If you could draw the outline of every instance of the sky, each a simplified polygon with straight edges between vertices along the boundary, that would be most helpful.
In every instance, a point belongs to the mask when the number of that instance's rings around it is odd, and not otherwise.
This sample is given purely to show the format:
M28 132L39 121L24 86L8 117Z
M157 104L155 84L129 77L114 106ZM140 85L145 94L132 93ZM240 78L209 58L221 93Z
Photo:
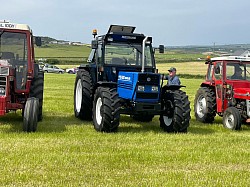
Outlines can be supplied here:
M94 0L1 0L0 20L9 20L14 23L21 23L28 24L32 29L35 36L46 36L61 40L76 41L84 43L91 43L92 37L92 30L97 28L98 34L102 35L106 33L111 24L134 26L136 27L135 33L142 33L148 36L153 36L153 46L163 45L170 46L205 45L242 44L250 44L250 0L149 0L128 0L124 1L118 0L104 0L102 1Z

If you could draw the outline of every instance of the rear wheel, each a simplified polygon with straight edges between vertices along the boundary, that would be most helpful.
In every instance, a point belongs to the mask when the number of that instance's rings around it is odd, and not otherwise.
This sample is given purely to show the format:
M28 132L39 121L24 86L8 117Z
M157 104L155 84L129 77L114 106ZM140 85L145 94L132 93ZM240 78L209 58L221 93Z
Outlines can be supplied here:
M38 71L38 76L33 79L31 84L30 93L29 97L34 97L39 99L39 106L38 117L38 121L41 121L43 117L42 113L43 107L43 99L44 83L44 73L40 71L39 73Z
M82 71L78 71L76 77L75 81L74 96L74 109L75 117L85 120L91 120L92 118L92 82L91 77L88 71L84 70L80 70Z
M120 107L118 95L115 88L110 88L98 87L95 93L93 105L93 121L94 127L96 131L111 132L116 132L118 128L119 124L120 114Z
M160 116L160 126L164 131L169 132L187 132L187 128L189 127L190 115L190 103L186 94L186 93L180 90L174 90L170 91L167 91L164 95L162 101L162 108L163 112Z
M197 92L195 97L194 104L194 108L196 120L205 123L212 123L214 120L215 115L216 117L216 101L215 92L212 90L206 87L201 87Z
M23 131L28 132L35 132L37 129L38 116L39 106L39 99L32 97L30 98L28 98L25 105L23 119Z
M241 128L241 117L240 113L238 109L234 107L230 107L226 109L223 116L223 125L224 127L229 129L232 130L240 130Z

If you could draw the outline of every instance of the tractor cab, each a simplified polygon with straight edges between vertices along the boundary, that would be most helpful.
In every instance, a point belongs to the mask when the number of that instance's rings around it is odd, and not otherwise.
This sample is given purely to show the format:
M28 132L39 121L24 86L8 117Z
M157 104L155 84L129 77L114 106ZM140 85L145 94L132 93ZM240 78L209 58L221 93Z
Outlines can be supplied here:
M28 110L26 106L35 103L34 106L38 106L32 112L36 112L37 117L36 119L28 120L24 119L24 131L35 131L37 120L42 120L42 112L43 90L43 73L39 72L39 68L38 64L35 64L33 37L32 31L29 26L25 24L21 24L11 23L8 21L4 20L0 22L0 115L4 115L10 111L15 111L19 109L23 110L23 116L25 112L25 108Z
M154 56L154 51L152 45L152 37L147 37L142 34L137 34L133 33L136 27L128 26L111 25L106 35L95 37L97 30L92 31L95 38L92 42L92 50L89 57L88 62L94 66L98 67L99 72L98 81L107 81L116 82L120 71L135 72L150 72L152 73L156 71L156 68Z

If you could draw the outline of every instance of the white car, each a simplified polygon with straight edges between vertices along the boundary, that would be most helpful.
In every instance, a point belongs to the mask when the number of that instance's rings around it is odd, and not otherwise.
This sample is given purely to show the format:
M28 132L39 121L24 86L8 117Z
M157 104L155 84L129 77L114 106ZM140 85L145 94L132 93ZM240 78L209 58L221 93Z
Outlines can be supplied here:
M77 73L78 69L79 68L68 68L67 70L66 68L66 73L73 74Z
M64 70L60 68L56 67L58 66L47 64L45 64L43 68L43 71L46 73L64 73Z

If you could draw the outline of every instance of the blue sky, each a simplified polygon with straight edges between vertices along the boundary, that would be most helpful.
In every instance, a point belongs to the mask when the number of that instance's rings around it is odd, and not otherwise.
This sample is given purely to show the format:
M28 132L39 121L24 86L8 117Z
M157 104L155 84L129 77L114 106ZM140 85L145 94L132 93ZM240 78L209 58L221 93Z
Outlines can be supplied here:
M107 0L103 1L91 0L17 0L1 0L0 20L5 19L17 23L26 23L32 28L34 35L47 36L59 39L73 41L79 41L85 43L90 43L92 36L92 30L97 29L99 34L105 34L111 24L128 25L136 26L135 32L144 34L153 37L153 41L154 45L164 44L166 46L199 45L227 44L250 43L250 38L249 34L250 26L250 0L156 0L152 1L146 0L142 1L130 0L123 1L117 0Z

